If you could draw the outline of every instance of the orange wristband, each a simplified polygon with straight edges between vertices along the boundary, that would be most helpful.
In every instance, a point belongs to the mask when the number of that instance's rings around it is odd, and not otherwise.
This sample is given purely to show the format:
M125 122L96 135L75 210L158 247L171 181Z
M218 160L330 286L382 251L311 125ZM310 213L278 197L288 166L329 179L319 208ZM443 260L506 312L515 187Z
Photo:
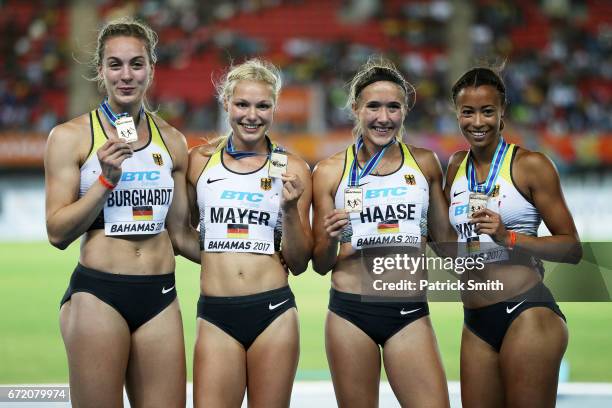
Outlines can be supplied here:
M99 178L98 178L101 184L106 188L110 190L113 190L116 186L116 184L113 184L106 178L101 174L100 174Z
M515 243L516 245L517 235L515 231L509 231L509 234L507 240L507 248L510 250L514 249Z

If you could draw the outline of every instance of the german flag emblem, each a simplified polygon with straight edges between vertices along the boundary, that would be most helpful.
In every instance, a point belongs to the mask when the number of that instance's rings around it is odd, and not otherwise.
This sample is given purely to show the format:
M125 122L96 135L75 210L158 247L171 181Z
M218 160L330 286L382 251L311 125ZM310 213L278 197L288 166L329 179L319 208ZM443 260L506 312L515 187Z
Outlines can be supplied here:
M469 252L477 251L480 249L480 245L479 238L478 236L474 237L468 237L466 241L467 248Z
M133 220L136 221L149 221L153 220L153 211L152 206L134 206L136 207L132 207L133 216Z
M163 166L163 159L161 154L159 153L152 153L152 155L154 163L158 165L159 166Z
M378 223L377 228L378 235L379 234L399 233L399 224L397 220L390 220Z
M404 174L405 182L409 185L416 185L416 180L414 175L412 174Z
M265 178L261 178L261 189L265 191L267 191L271 189L272 185L272 179L268 177L263 177Z
M248 224L228 224L227 227L227 238L240 239L248 239L249 234L248 233Z
M499 195L500 185L498 184L496 184L491 194L491 197L497 197Z

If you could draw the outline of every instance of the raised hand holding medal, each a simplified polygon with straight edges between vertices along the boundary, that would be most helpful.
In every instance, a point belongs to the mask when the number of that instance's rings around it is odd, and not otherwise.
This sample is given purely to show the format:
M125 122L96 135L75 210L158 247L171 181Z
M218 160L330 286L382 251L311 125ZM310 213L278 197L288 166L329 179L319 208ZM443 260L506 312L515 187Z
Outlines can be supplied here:
M468 219L472 219L476 213L487 208L488 202L489 197L485 194L473 192L469 196L468 211L467 215Z
M118 137L123 140L127 143L132 143L137 141L138 137L135 125L132 117L129 116L119 117L116 123L116 126Z
M272 178L281 178L283 182L283 207L297 202L304 190L302 182L297 175L287 172L288 164L288 158L282 147L277 146L271 142L267 136L265 136L270 150L268 164L268 181ZM234 147L231 134L225 148L226 153L236 160L264 154L248 151L237 151Z
M100 105L100 108L112 125L116 128L118 137L127 143L132 143L138 141L138 136L135 124L133 118L126 113L115 114L110 106L106 98ZM144 113L144 109L141 107L139 113L139 117Z

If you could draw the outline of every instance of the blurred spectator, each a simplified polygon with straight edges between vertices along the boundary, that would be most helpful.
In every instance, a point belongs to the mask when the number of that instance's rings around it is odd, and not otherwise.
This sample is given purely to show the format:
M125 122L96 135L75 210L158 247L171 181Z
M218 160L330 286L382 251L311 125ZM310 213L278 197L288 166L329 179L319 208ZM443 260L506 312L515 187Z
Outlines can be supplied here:
M393 59L417 89L417 102L409 117L410 131L449 133L456 131L449 105L448 25L453 17L453 3L446 0L425 1L371 0L237 0L218 2L187 0L140 0L125 5L117 0L97 0L103 18L134 11L160 34L158 70L160 76L167 73L175 84L154 90L150 100L160 114L182 130L215 130L219 114L210 77L218 78L229 63L260 54L281 66L286 84L319 84L324 91L324 123L330 130L350 128L349 116L343 105L346 91L345 82L372 53L384 53ZM464 5L473 7L475 13L470 32L473 54L476 58L497 55L508 60L503 74L507 83L509 103L506 121L518 129L545 130L555 134L611 131L612 71L612 25L600 17L603 6L609 15L612 5L568 0L543 0L538 3L528 1L475 0ZM55 123L65 119L67 64L74 64L66 45L68 32L64 2L42 1L31 2L0 2L1 69L0 84L0 129L32 129L46 133ZM292 125L283 129L301 130Z
M59 28L65 17L57 7L53 7L56 2L50 1L45 3L51 7L42 7L36 2L7 3L0 6L0 129L26 130L31 129L47 129L65 117L66 69L67 57L65 39L61 34Z

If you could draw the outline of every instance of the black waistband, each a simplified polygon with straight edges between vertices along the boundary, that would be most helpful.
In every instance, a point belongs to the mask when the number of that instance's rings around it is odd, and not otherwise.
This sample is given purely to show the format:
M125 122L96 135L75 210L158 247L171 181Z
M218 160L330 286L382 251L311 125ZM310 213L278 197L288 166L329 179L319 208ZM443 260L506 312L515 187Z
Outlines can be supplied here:
M548 288L544 284L541 280L529 289L511 298L492 304L477 308L468 308L464 306L464 310L469 311L477 310L480 311L484 311L490 308L494 308L501 304L524 302L530 303L555 303L554 297Z
M210 296L200 295L199 302L204 303L215 303L222 304L258 302L258 301L265 300L278 296L288 295L292 297L294 296L289 286L285 286L280 288L275 289L250 295L222 297L216 296Z
M86 267L79 263L78 263L75 269L75 273L83 274L92 278L116 282L142 283L159 282L175 281L175 273L173 272L165 274L155 275L137 275L117 274L100 271Z

